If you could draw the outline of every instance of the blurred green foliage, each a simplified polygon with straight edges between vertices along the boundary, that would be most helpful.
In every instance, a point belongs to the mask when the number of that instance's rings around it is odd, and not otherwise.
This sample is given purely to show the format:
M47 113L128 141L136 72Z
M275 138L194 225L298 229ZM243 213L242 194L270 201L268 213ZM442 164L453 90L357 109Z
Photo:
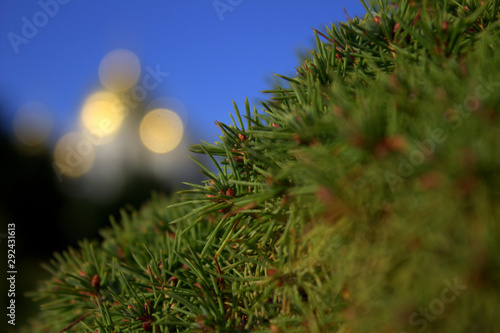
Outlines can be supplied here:
M185 332L493 332L498 331L500 255L500 156L499 152L500 66L499 1L426 1L404 0L393 3L375 0L363 19L355 18L315 33L317 44L305 62L297 67L297 77L283 77L286 86L266 91L273 95L260 112L246 104L241 112L235 104L233 124L218 124L222 134L219 142L192 146L191 151L209 156L218 171L198 163L207 180L171 199L156 197L140 211L122 215L121 220L102 232L103 242L83 241L80 246L57 255L48 269L53 276L32 296L43 301L42 310L29 331L108 332Z

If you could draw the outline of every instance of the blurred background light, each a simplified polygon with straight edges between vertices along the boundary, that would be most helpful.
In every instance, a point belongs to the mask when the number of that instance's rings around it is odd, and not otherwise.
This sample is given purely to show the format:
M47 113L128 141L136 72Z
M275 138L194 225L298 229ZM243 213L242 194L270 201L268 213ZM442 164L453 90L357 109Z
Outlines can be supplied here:
M65 135L59 140L54 150L54 165L58 168L60 173L66 176L74 178L80 177L88 172L94 163L95 157L95 148L91 141L80 132L73 132Z
M123 49L116 49L105 55L100 64L99 69L99 77L101 82L104 87L111 91L116 92L126 91L135 85L141 73L141 65L138 57L131 51Z
M184 103L177 99L170 96L163 96L154 99L147 105L146 109L149 110L162 109L166 109L174 111L181 119L185 127L187 127L189 119L188 111Z
M88 131L95 137L95 144L99 145L109 141L108 139L120 129L125 115L125 107L117 95L111 92L102 91L92 94L85 102L81 114L81 122L84 128Z
M181 141L183 136L184 128L181 118L173 111L166 109L155 109L144 116L140 125L140 136L143 143L150 151L161 154L169 152L175 149Z
M49 136L52 129L53 120L52 115L48 108L43 104L39 102L31 102L23 105L18 109L13 122L13 127L15 135L20 142L28 146L33 146L42 145Z

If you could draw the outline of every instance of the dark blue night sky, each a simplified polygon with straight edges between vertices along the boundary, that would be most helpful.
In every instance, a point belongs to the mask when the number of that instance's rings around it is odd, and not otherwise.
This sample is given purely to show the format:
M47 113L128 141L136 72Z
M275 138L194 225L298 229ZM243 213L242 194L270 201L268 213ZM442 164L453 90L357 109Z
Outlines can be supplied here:
M313 45L313 27L322 30L333 21L345 20L344 6L351 17L365 12L362 5L355 1L256 1L252 0L190 1L149 0L145 1L117 0L104 1L90 0L1 0L0 5L0 101L3 130L11 130L14 115L23 104L30 102L43 103L54 117L49 143L54 144L60 136L78 126L77 120L85 98L91 93L101 88L98 73L100 62L107 53L115 49L126 49L135 53L141 61L142 76L147 66L170 74L154 91L154 97L174 98L183 104L188 114L188 125L199 129L198 137L212 142L218 132L213 120L229 121L228 113L232 108L232 100L243 106L245 95L253 102L266 97L259 92L268 88L273 73L295 75L294 67L298 64L297 52Z

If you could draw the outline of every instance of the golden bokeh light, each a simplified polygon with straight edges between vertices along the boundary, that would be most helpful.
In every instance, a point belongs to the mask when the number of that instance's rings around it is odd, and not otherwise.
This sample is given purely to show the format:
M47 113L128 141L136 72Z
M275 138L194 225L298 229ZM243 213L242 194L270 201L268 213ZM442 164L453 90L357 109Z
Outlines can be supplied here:
M116 94L109 92L97 92L90 96L85 102L81 114L81 122L83 126L95 139L96 144L102 144L108 142L121 126L125 115L125 106Z
M88 172L94 164L95 158L95 147L89 138L85 137L81 132L73 132L65 135L59 140L54 150L54 165L62 175L74 178L80 177Z
M141 70L140 66L140 62L137 56L131 51L123 49L116 49L105 55L100 64L99 69L99 77L102 84L108 90L115 92L125 91L133 87L136 83L140 75Z
M161 154L169 152L175 149L181 141L183 136L184 128L182 121L176 113L167 109L155 109L144 116L140 125L140 136L143 143L150 151Z
M52 115L46 106L38 102L31 102L21 106L15 116L13 124L14 132L18 140L22 143L28 146L36 146L42 144L48 137L52 129Z

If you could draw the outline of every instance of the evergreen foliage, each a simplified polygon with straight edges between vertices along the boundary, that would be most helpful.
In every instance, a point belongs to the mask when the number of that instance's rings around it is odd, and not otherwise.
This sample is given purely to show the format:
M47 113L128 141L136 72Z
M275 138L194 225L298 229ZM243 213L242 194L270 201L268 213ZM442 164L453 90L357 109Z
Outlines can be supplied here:
M247 102L241 110L234 104L233 124L216 123L221 131L220 142L192 146L191 151L209 156L218 172L198 163L207 180L169 199L157 196L139 212L123 212L121 220L102 232L103 242L82 242L79 248L57 254L48 269L53 276L31 296L43 302L42 310L29 331L110 332L424 332L498 332L500 261L500 125L500 33L498 0L427 1L403 0L392 3L374 0L363 19L351 18L322 32L315 30L316 46L292 78L282 76L285 85L268 91L272 96L259 111Z

